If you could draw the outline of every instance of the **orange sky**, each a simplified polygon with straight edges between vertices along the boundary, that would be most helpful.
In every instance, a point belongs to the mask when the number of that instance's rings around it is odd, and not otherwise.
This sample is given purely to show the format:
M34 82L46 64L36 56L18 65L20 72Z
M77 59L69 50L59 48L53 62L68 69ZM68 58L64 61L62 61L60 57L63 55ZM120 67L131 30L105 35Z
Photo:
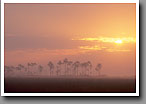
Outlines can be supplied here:
M104 4L98 3L100 4L5 4L5 65L16 65L20 63L25 64L28 62L35 62L40 63L45 65L48 61L52 60L54 63L58 60L64 59L66 57L71 60L87 61L89 60L95 65L99 62L103 64L102 73L109 75L130 76L135 75L135 50L136 26L136 4L120 4Z

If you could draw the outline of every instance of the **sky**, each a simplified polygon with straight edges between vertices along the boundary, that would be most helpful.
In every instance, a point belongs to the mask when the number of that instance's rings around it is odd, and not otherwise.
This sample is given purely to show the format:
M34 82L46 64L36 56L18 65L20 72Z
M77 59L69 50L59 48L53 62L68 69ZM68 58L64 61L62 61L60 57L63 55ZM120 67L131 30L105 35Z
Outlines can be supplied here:
M135 76L136 66L136 17L136 3L125 3L113 4L109 3L105 4L100 3L90 4L10 4L5 4L4 24L5 46L5 65L11 65L26 64L29 62L34 62L46 65L51 59L55 64L58 60L62 60L67 57L70 60L84 62L90 60L93 64L95 67L97 63L101 63L103 67L102 69L102 73L107 75L120 76Z

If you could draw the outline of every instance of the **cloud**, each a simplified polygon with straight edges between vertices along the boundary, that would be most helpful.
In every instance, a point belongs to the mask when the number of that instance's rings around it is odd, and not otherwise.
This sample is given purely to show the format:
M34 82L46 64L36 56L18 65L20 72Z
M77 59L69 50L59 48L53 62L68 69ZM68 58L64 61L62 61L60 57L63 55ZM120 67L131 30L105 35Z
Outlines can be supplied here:
M92 50L102 50L102 48L96 45L94 46L82 46L78 47L81 49Z
M74 38L71 40L77 40L84 41L97 42L111 43L113 43L117 41L118 40L120 40L125 43L132 43L130 42L135 43L136 41L136 39L132 37L125 37L119 38L105 37L99 37L97 38Z
M108 48L110 49L106 49L106 51L111 52L130 52L132 50L124 49L114 49Z

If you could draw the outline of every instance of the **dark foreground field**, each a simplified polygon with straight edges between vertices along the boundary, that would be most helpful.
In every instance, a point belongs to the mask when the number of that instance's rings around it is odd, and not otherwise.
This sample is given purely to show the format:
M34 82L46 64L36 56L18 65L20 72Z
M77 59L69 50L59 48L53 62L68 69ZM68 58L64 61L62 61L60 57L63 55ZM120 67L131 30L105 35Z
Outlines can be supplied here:
M136 90L136 84L135 79L129 79L111 78L5 78L5 85L4 83L5 89L5 93L41 93L58 92L92 92L109 93L116 93L114 92L120 93L133 92L133 94Z

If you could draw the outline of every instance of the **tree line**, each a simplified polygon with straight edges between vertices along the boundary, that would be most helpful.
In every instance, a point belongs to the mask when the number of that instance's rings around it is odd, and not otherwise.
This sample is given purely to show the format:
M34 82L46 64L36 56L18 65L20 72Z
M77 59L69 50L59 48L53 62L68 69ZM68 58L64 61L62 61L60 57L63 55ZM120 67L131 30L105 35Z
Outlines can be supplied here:
M5 75L16 75L14 74L19 75L40 75L57 76L92 76L94 74L93 71L95 71L96 72L96 75L100 76L102 74L100 74L102 66L102 64L101 63L97 63L97 64L93 69L93 66L91 62L90 61L82 62L78 61L74 61L74 62L65 58L64 60L60 60L55 64L51 61L49 61L46 68L42 65L36 63L30 62L32 63L27 63L27 65L26 66L21 64L19 64L16 66L4 66Z

